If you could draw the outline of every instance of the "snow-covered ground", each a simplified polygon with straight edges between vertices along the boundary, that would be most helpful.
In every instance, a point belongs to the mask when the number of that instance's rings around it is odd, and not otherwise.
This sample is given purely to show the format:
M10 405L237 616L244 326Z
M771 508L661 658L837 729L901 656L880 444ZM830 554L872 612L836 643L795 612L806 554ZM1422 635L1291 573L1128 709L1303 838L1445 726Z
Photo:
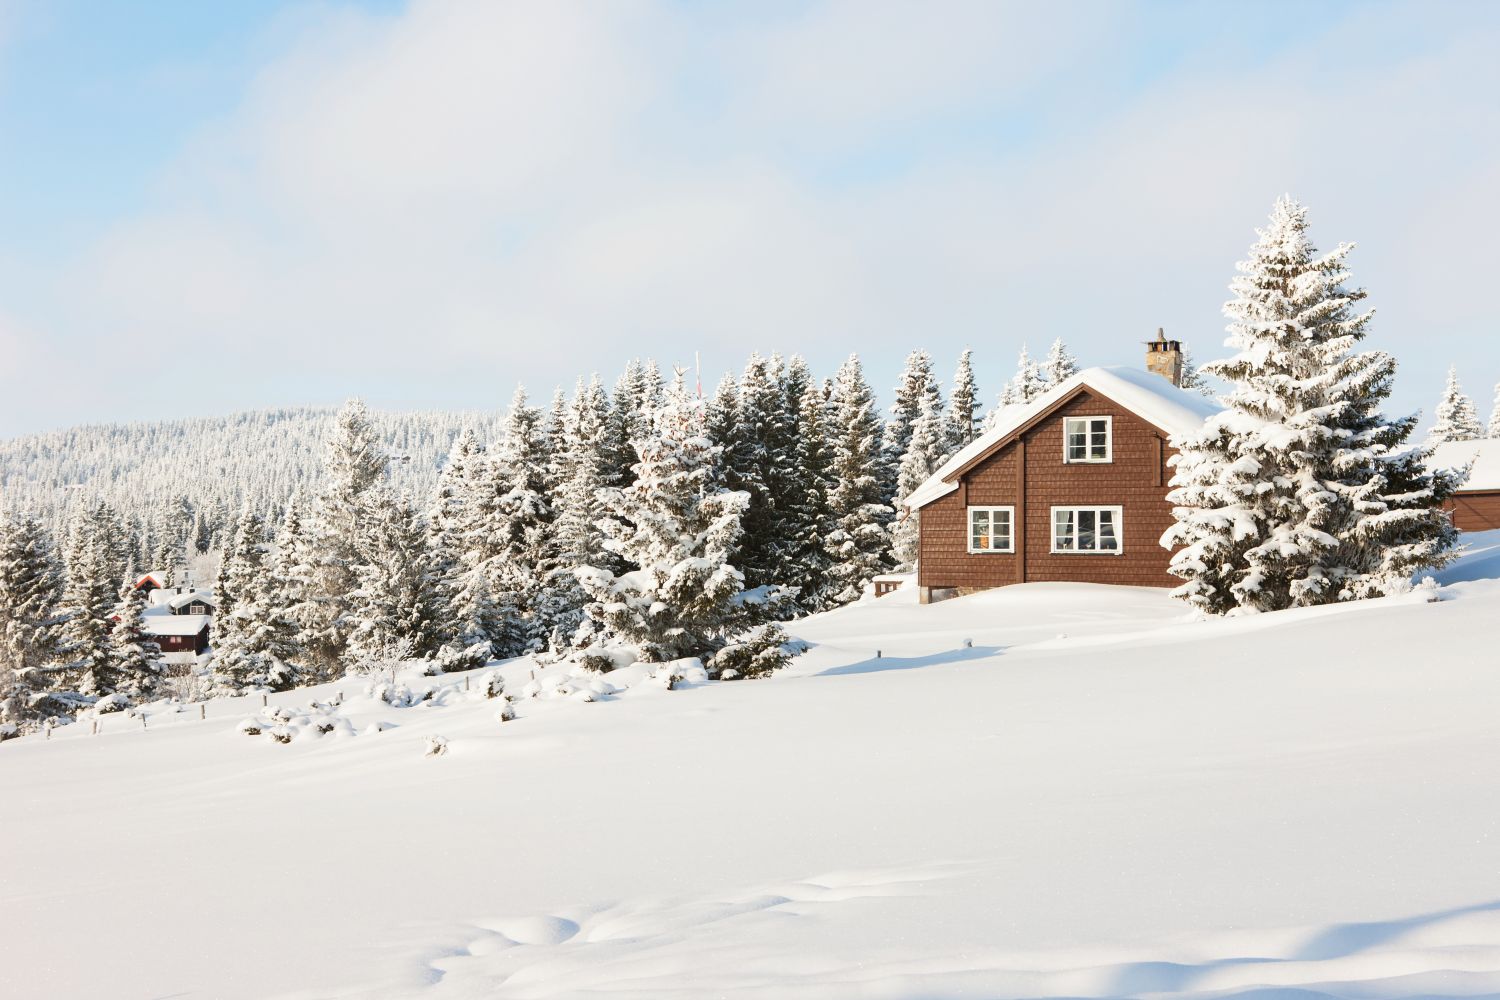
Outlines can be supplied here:
M1 746L0 995L8 997L617 997L918 998L1034 996L1352 997L1473 996L1500 990L1500 532L1477 536L1433 604L1422 595L1225 622L1193 622L1158 590L1031 584L919 608L908 591L791 626L815 648L773 680L666 688L633 671L569 682L559 667L537 672L541 696L520 700L512 723L464 677L404 678L412 688L442 687L429 702L401 709L370 698L355 680L271 698L289 710L343 696L323 737L310 729L286 745L236 728L260 709L258 697L130 720L121 715ZM530 682L531 663L502 668L512 693ZM448 739L446 755L423 756L431 734Z

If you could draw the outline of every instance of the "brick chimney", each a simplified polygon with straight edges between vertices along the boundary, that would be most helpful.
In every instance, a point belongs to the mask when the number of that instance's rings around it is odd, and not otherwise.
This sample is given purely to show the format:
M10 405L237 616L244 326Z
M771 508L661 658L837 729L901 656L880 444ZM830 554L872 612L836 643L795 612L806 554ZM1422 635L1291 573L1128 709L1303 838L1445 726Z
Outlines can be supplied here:
M1158 328L1156 340L1147 342L1146 366L1147 370L1166 378L1175 386L1180 386L1183 372L1181 343L1176 340L1166 340L1163 328Z

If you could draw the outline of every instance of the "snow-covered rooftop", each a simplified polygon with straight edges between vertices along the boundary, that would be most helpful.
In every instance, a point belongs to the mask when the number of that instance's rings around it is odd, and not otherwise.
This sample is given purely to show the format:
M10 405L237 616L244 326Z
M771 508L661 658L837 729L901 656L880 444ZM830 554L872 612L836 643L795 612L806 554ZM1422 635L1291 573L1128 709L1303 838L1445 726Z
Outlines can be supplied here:
M147 634L158 636L189 636L198 634L211 620L210 615L143 615L142 631Z
M1473 466L1463 488L1467 490L1500 490L1500 439L1482 439L1476 440L1443 443L1437 446L1430 464L1435 468L1461 468L1472 461Z
M1125 407L1169 434L1190 433L1200 427L1205 419L1221 410L1220 406L1196 392L1177 387L1161 376L1144 370L1126 367L1095 367L1081 371L1044 393L1030 404L1009 406L1000 412L995 425L953 456L928 480L910 494L906 501L908 508L917 509L953 491L958 483L945 481L947 477L1007 437L1048 407L1081 386L1085 386Z

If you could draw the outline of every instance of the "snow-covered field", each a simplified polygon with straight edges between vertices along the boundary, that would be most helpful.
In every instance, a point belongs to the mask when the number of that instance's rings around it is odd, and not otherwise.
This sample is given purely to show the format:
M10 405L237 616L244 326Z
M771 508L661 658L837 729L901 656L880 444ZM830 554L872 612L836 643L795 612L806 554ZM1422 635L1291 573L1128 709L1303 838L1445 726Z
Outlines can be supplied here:
M666 688L635 671L570 682L560 667L537 672L541 696L520 700L512 723L460 675L403 680L445 689L416 707L390 707L354 680L271 698L289 710L346 696L324 716L337 728L281 744L236 728L261 710L257 697L138 720L109 715L96 737L86 723L1 746L0 995L8 997L611 997L924 998L1032 996L1410 997L1500 993L1500 532L1470 537L1471 554L1444 574L1437 604L1421 595L1224 622L1193 622L1162 591L1033 584L919 608L907 592L792 625L815 648L773 680ZM519 660L503 667L509 691L520 693L533 667ZM430 735L446 737L448 753L424 757Z

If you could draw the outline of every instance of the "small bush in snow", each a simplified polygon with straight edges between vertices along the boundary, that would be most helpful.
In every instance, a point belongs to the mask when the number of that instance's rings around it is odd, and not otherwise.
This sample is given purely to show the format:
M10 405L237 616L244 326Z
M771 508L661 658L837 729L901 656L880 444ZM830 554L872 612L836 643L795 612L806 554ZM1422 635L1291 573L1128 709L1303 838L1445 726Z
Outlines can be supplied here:
M752 631L738 642L725 646L709 662L709 674L723 680L764 677L788 665L793 657L806 649L805 644L789 641L783 630L777 624L768 624Z
M237 729L240 732L252 736L260 735L263 730L261 722L257 719L248 718L243 720L238 724Z
M446 753L448 748L448 742L446 738L438 735L429 735L426 740L426 748L424 756L440 756Z
M515 720L517 716L513 705L507 700L502 706L497 716L498 720L502 723Z
M486 641L465 647L447 646L441 649L425 672L430 673L453 673L483 667L491 657L491 645Z
M93 708L96 715L103 715L130 709L130 699L121 693L114 693L101 698L95 702Z
M282 744L289 744L292 740L293 734L292 730L285 726L279 725L269 731L268 734L273 741Z
M499 697L504 693L504 678L496 671L488 671L477 678L477 687L487 700Z

